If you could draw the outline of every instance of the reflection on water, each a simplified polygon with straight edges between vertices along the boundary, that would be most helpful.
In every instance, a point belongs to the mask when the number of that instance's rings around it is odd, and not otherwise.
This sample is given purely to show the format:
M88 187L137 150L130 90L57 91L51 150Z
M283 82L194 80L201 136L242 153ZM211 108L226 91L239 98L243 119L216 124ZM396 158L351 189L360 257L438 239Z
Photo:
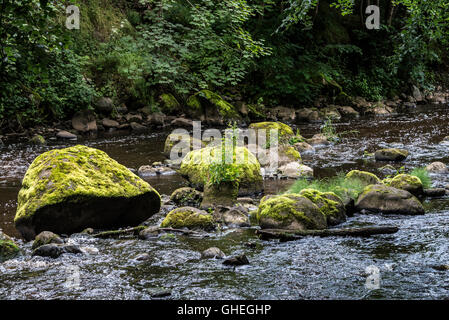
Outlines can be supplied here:
M349 219L343 226L354 226L392 224L401 228L397 234L376 236L369 238L307 238L291 242L262 241L256 238L253 230L226 230L202 239L194 239L181 236L166 237L148 241L132 239L108 240L94 239L87 236L73 235L69 240L83 247L97 248L100 253L89 255L65 255L55 260L31 256L31 243L22 245L25 251L23 257L0 264L0 299L151 299L154 288L165 288L171 291L170 299L413 299L444 299L449 297L449 279L446 271L438 271L434 266L449 265L449 200L444 198L425 202L426 216L412 216L357 215ZM360 119L338 124L338 131L359 130L359 136L346 139L342 144L315 150L315 154L303 154L304 163L314 168L316 176L322 177L353 169L361 169L378 173L377 168L382 165L363 155L384 147L402 147L410 151L411 156L405 163L396 165L411 168L437 161L448 163L449 157L447 147L438 143L449 134L447 111L442 107L429 109L423 113L405 114L390 118ZM47 147L34 147L18 144L0 148L0 228L10 235L18 236L13 226L17 194L23 174L36 156L49 149L68 145L53 141ZM168 132L150 135L111 137L81 142L105 151L116 160L133 169L164 159L162 152L164 140ZM224 267L218 260L200 260L200 252L212 246L220 247L227 255L245 253L250 261L250 265L234 268ZM170 194L174 189L188 184L179 175L147 178L149 182L162 194ZM368 290L365 286L368 266L376 266L380 271L380 289ZM79 267L80 289L66 287L68 266ZM289 186L289 181L266 181L265 186L266 193L277 193ZM319 131L319 125L299 125L301 133L308 138ZM434 177L434 186L443 186L449 183L449 176L439 175ZM145 262L136 261L135 257L141 253L149 253L150 259ZM248 247L248 242L257 244Z

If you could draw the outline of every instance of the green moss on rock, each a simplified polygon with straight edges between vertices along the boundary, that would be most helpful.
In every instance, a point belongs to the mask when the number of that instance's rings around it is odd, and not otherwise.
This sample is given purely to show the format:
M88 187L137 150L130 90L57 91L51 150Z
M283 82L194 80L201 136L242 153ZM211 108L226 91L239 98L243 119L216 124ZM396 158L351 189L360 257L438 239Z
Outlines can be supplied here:
M296 229L296 230L319 229L324 229L327 227L326 218L317 206L309 199L299 194L283 194L285 195L265 197L261 200L259 208L256 215L259 225L263 228Z
M27 240L34 239L36 233L47 230L59 233L79 232L87 227L100 228L125 226L139 223L145 220L160 210L160 195L146 182L141 179L124 166L109 157L105 152L84 146L80 145L68 148L52 150L44 153L35 159L26 172L18 198L18 206L14 221L17 228Z
M373 184L383 183L382 182L377 176L372 173L364 171L355 170L351 170L346 176L346 179L357 179L362 182L365 186Z
M0 232L0 263L4 262L5 261L16 257L20 253L20 249L14 241L9 237L1 231Z
M161 108L163 112L168 114L172 114L178 111L180 111L179 110L181 106L174 96L171 94L162 94L160 97L161 104Z
M405 190L415 195L421 195L423 192L423 185L421 181L418 177L407 174L400 174L384 182L389 186L399 189Z
M217 146L215 147L208 147L198 150L193 150L183 159L181 164L180 173L188 178L192 185L193 185L197 188L203 188L205 183L208 179L210 166L214 163L220 163L222 152L222 146ZM240 188L239 195L249 194L261 191L262 187L262 177L260 171L260 165L256 157L247 149L243 147L236 147L235 151L236 153L234 165L238 167L239 173L239 178L238 180Z
M322 213L326 218L328 225L335 225L344 222L346 219L345 207L342 201L335 193L331 192L321 192L317 190L313 189L303 189L299 194L307 198L313 202L319 208Z
M170 199L171 201L180 206L188 206L199 207L203 199L203 194L200 192L192 188L186 187L181 188L177 189L171 194Z
M289 126L283 123L279 122L260 122L258 123L254 123L250 124L249 128L252 129L259 131L257 130L266 130L266 142L269 143L270 141L270 130L277 130L278 132L278 139L280 143L288 143L288 142L291 138L295 136L293 129Z
M410 215L424 214L424 209L420 201L409 192L382 184L373 185L367 186L360 195L355 205L356 210L361 211L378 213L379 212L386 214L412 214Z
M390 149L385 149L377 150L375 153L375 159L378 161L402 161L406 159L410 153L406 150L405 150L394 148L388 148Z
M172 228L179 229L183 228L194 229L211 230L215 228L212 215L204 211L191 207L182 207L170 211L162 222L160 227L165 228Z
M204 89L198 92L192 96L187 100L187 106L197 114L200 112L206 112L207 108L208 109L214 108L216 112L223 117L228 118L239 118L240 116L236 108L232 105L226 101L219 95L209 90Z

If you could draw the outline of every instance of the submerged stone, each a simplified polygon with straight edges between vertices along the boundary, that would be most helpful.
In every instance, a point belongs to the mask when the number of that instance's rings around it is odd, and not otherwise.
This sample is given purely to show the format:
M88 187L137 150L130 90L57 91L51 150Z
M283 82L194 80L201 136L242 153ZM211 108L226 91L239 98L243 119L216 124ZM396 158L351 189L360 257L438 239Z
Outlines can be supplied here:
M53 244L49 244L43 245L35 249L32 254L34 256L50 257L55 259L62 255L63 254L67 253L72 254L81 254L83 253L79 247L74 245L63 244L59 244L51 243Z
M407 150L404 150L395 148L391 148L389 149L385 149L377 150L375 153L375 160L378 161L401 161L405 160L408 156L409 154Z
M161 202L160 197L156 190L125 167L109 157L105 152L84 146L79 145L74 147L48 151L35 159L26 172L18 198L18 205L15 220L16 227L25 239L30 240L34 239L36 234L45 231L50 231L60 234L68 234L82 231L88 227L96 229L110 229L139 224L160 210Z

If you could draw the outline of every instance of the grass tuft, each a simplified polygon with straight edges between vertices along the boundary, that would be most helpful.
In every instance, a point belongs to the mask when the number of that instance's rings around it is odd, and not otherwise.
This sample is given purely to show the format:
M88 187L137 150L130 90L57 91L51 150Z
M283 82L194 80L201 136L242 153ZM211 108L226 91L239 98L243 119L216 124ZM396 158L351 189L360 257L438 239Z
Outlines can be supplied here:
M429 174L425 168L414 168L410 173L410 175L418 177L421 181L424 189L427 189L431 187L432 181L431 176L430 178Z
M361 181L357 179L345 179L345 173L339 173L335 177L318 180L309 181L303 178L296 181L292 186L286 193L298 193L305 189L309 188L317 190L321 192L334 192L338 196L343 199L347 197L348 195L352 198L357 198L359 194L363 191L365 184Z

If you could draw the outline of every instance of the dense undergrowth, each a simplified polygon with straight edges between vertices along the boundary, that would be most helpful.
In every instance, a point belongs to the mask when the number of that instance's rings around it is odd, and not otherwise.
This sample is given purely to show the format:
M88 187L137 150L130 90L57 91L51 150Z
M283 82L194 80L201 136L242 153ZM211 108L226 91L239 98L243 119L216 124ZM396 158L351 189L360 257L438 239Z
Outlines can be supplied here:
M77 110L94 107L96 99L101 96L111 97L116 105L126 104L131 109L147 107L156 112L163 107L160 98L161 93L171 93L183 106L190 95L202 89L209 89L231 98L242 97L245 102L272 105L306 106L322 95L332 102L345 103L349 96L362 96L372 101L388 98L410 90L412 84L429 91L445 79L449 37L447 20L449 16L448 4L442 0L433 1L403 0L394 2L387 0L379 1L381 12L381 26L379 30L367 30L364 24L366 17L359 9L361 1L315 1L232 0L222 1L200 0L75 0L71 1L27 0L16 2L1 0L0 29L0 74L0 129L12 129L69 118ZM81 14L81 30L65 29L65 7L69 4L78 4Z

